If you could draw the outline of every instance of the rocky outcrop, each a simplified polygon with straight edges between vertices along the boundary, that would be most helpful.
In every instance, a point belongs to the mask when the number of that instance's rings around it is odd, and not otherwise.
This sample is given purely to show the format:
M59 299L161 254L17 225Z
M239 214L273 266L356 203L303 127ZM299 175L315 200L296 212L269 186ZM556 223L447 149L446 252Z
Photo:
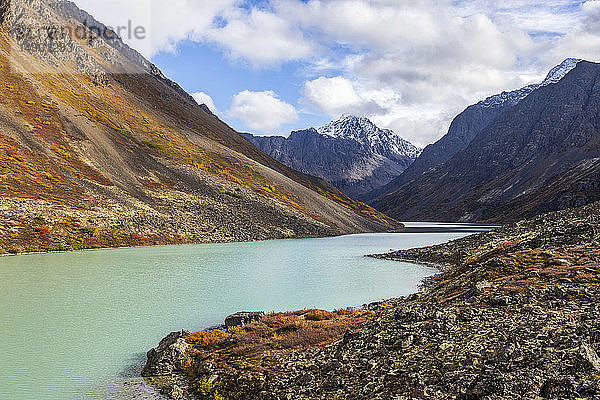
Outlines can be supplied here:
M403 299L394 302L361 331L349 333L338 343L315 351L296 354L285 361L296 369L276 379L266 391L268 395L255 397L259 399L323 399L338 396L348 399L434 398L439 399L552 399L595 399L600 393L600 388L594 377L596 370L590 360L599 349L596 301L600 294L597 288L586 291L574 285L559 284L559 288L548 286L535 290L528 290L521 296L502 294L497 285L487 290L452 294L455 298L424 296L416 300ZM577 320L570 322L572 312L578 313ZM248 399L252 397L235 395L233 399Z
M401 261L415 261L440 266L443 270L450 265L463 263L470 257L490 254L509 245L513 251L554 247L562 247L597 241L600 235L600 201L586 206L545 214L529 219L511 223L489 232L472 235L445 244L405 250L385 254L373 255L371 257Z
M161 341L158 346L148 351L147 356L147 361L142 371L142 376L148 377L157 376L169 376L175 373L182 373L184 368L191 360L189 353L192 347L186 340L190 332L183 330L178 332L173 332L163 339Z
M142 371L142 376L148 377L165 376L170 376L183 373L186 366L189 366L192 359L190 355L193 347L187 340L191 333L185 330L171 333L161 340L158 346L148 351L146 363ZM258 321L265 316L265 312L253 312L243 311L227 316L224 323L224 328L228 329L237 328Z
M265 316L265 312L239 312L228 316L225 320L225 327L228 329L239 327L241 327L245 325L259 320Z

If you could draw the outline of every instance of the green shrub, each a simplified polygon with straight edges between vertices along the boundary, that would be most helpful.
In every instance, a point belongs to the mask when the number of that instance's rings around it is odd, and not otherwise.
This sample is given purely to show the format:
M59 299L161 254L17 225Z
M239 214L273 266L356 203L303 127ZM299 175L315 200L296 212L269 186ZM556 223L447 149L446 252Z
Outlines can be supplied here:
M38 223L41 224L46 224L47 222L44 217L40 216L37 216L33 218L33 221Z
M91 226L93 227L84 227L80 228L80 230L82 233L87 235L91 237L97 236L99 235L99 231L97 227Z
M149 141L143 141L144 144L148 147L155 150L160 150L164 147L163 146L153 142Z
M226 195L240 199L244 198L243 197L241 194L233 192L227 191L225 193Z
M319 310L315 310L310 312L306 314L305 319L311 321L321 321L328 320L332 318L332 314L326 311Z
M206 377L205 377L198 381L198 390L200 394L206 398L213 400L226 400L225 396L220 395L218 391L214 387Z

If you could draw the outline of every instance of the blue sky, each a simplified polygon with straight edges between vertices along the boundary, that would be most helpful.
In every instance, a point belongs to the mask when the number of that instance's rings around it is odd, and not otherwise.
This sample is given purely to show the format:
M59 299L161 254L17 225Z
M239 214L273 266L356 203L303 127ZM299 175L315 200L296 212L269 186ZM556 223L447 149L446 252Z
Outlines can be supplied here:
M190 40L186 40L179 44L177 53L163 52L152 57L152 61L159 66L166 75L177 82L187 91L191 93L204 92L212 98L218 114L222 116L231 104L234 95L245 90L259 92L274 90L280 98L291 104L299 104L303 84L307 77L306 72L307 64L302 62L291 62L266 68L256 68L241 60L231 60L216 46L197 43ZM329 117L317 112L313 112L300 108L296 111L299 115L299 120L294 123L284 124L275 133L288 133L293 130L302 129L311 126L320 126L329 121ZM251 131L240 118L230 117L225 117L228 123L240 131Z
M597 61L600 57L600 1L452 0L173 0L167 2L156 0L75 0L78 4L107 25L116 26L130 20L147 28L149 35L142 40L123 39L143 54L200 101L212 105L219 116L238 130L262 134L289 134L290 130L320 125L344 113L366 116L382 127L393 129L396 133L418 145L431 143L444 134L452 118L467 106L487 96L541 80L550 68L569 56Z

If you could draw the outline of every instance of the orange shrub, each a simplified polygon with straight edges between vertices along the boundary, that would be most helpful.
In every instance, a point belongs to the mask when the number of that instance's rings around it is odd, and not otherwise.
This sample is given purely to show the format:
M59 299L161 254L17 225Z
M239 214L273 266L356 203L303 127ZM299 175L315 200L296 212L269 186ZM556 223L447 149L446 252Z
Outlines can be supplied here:
M228 337L228 333L224 331L218 330L203 332L198 332L190 334L186 339L187 342L191 344L196 346L203 347L209 346L221 343Z
M305 319L311 321L321 321L328 320L333 318L333 314L327 311L319 310L313 310L315 311L311 311L306 314Z

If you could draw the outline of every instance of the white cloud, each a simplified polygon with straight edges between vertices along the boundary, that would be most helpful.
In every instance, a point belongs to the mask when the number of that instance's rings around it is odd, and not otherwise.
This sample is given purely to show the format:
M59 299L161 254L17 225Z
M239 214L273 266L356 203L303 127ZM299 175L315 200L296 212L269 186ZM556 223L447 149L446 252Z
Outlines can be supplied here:
M344 75L332 78L320 77L307 81L304 86L302 102L321 112L333 117L345 112L368 116L381 125L393 129L402 136L420 145L434 141L445 133L452 117L477 99L501 90L519 87L524 83L514 71L520 52L527 52L534 45L527 36L517 31L504 34L487 15L476 14L465 17L453 16L449 8L444 12L439 8L434 13L427 9L402 8L391 2L370 2L336 0L326 3L312 1L311 17L328 27L330 34L352 41L354 35L362 37L353 43L366 48L343 60ZM332 15L334 5L347 2L354 12L342 12ZM366 15L366 19L353 26L353 16L356 12ZM371 34L364 25L365 20L371 20ZM412 3L418 7L428 1Z
M586 2L582 7L582 21L571 30L567 34L553 42L551 47L547 48L542 56L545 61L549 63L553 63L562 58L564 54L573 57L596 61L600 59L600 1L595 0Z
M133 15L134 26L140 20L149 27L151 40L132 44L147 56L162 51L175 51L179 42L185 39L215 45L232 59L245 61L254 68L267 68L291 61L304 61L306 81L302 88L302 105L332 117L345 112L368 116L413 141L424 144L443 135L452 117L473 102L503 90L509 90L531 83L568 56L594 60L600 58L600 1L549 0L545 1L514 0L265 0L254 5L236 0L174 0L167 2L156 0L76 0L80 5L110 24L124 24L120 17ZM270 92L244 92L235 95L230 114L247 122L250 128L265 131L275 131L284 123L298 118L295 109ZM273 105L272 119L268 123L257 109Z
M344 112L365 115L417 143L425 144L442 136L453 115L480 98L499 91L524 85L518 72L524 54L528 60L536 45L526 33L514 27L502 27L491 17L479 11L461 14L453 1L421 0L410 2L382 0L332 0L328 1L312 0L308 2L281 0L278 11L292 20L298 20L305 29L317 30L334 43L342 43L350 49L351 54L338 63L343 73L334 78L323 76L307 80L303 89L303 103L330 116L336 116ZM329 66L327 62L320 63Z
M297 21L306 29L320 31L338 42L354 48L383 48L417 42L424 43L431 43L437 40L443 27L436 26L435 13L437 5L446 2L422 1L407 2L391 1L336 0L325 1L313 0L305 2L299 0L277 1L277 10L288 19Z
M200 40L207 38L224 47L231 57L245 59L256 65L269 65L288 61L311 58L317 45L306 39L300 30L293 28L288 21L272 13L257 9L253 9L248 12L237 9L231 9L223 15L227 23L221 27L213 27L206 33L196 33L196 38Z
M303 102L312 107L331 116L336 116L345 113L360 115L371 114L382 111L382 108L374 101L359 95L356 90L353 83L344 77L337 77L329 78L321 77L305 83L303 91L304 97Z
M372 117L373 122L381 126L387 127L398 133L404 138L421 147L423 147L437 140L442 132L447 132L450 124L450 120L463 109L450 107L440 110L437 105L433 104L428 106L424 105L420 107L399 107L384 115L376 116Z
M206 32L212 27L214 19L225 10L234 6L236 0L215 0L205 1L183 0L171 0L167 2L159 0L101 0L76 0L77 5L89 12L96 18L107 25L114 27L119 26L127 26L130 20L133 26L143 26L146 31L146 37L140 40L122 33L124 41L139 51L147 57L150 57L161 51L174 52L179 42L190 37L195 33Z
M207 106L213 114L219 114L218 109L217 109L211 96L203 92L197 92L192 94L192 96L199 105L203 104Z
M256 8L245 9L235 0L212 0L208 1L174 0L167 2L159 0L104 0L100 2L93 0L77 0L78 5L109 26L127 26L130 20L134 26L143 26L147 34L144 40L122 34L124 41L135 48L147 57L153 56L160 52L176 52L178 43L187 39L198 42L217 44L234 59L244 59L257 66L276 64L287 61L309 58L313 55L318 45L304 37L302 31L285 19L273 13Z
M547 0L543 2L537 2L529 0L489 0L483 1L461 0L456 5L461 14L466 15L480 13L484 13L491 16L501 26L508 26L529 32L538 33L556 33L561 34L569 31L580 22L581 14L580 2L571 0Z
M283 124L296 122L299 118L295 108L291 105L279 99L277 95L272 91L254 92L244 90L233 97L231 107L228 113L232 117L241 119L248 127L261 133L275 133Z

